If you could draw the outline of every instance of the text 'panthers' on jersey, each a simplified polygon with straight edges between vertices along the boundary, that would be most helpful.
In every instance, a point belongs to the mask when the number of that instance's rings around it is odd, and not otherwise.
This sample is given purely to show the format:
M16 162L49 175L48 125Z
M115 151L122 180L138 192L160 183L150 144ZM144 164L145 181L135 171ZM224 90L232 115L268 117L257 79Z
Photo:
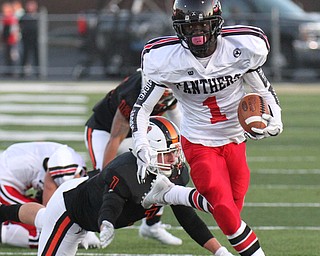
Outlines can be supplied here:
M173 90L175 96L182 106L182 113L181 134L193 143L199 143L209 146L220 146L232 142L240 143L245 140L244 133L237 120L237 106L244 93L244 80L251 81L254 75L255 83L250 85L253 90L262 94L271 101L276 102L274 95L269 91L270 83L266 80L260 67L266 62L269 49L269 44L266 36L262 30L256 27L240 26L224 27L217 39L217 47L214 53L206 58L197 58L187 49L183 46L183 42L176 37L163 37L152 40L147 43L143 52L143 71L151 87L156 87L164 85ZM151 97L159 95L151 95Z

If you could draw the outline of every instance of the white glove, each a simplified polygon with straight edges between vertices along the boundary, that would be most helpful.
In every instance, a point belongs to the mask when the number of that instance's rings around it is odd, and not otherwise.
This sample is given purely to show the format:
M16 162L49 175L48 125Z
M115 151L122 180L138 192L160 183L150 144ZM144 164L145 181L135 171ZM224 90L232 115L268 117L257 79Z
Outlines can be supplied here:
M256 137L253 139L261 139L266 138L271 136L275 136L281 133L283 129L283 125L282 125L281 121L279 121L272 116L268 114L264 114L263 113L262 118L267 121L267 125L264 129L252 128L251 129L256 135L252 137ZM248 134L247 135L250 139L251 137L251 136Z
M114 237L114 228L113 224L106 220L104 220L101 225L100 228L100 244L101 248L105 248L113 241Z
M81 242L81 246L87 250L88 249L100 248L100 241L97 236L96 236L94 232L87 232L86 236L84 238Z
M229 252L225 247L221 246L215 253L214 255L217 256L235 256Z
M147 169L149 166L151 162L157 155L156 151L153 150L149 147L144 147L137 151L137 167L138 165L137 173L137 177L138 181L140 184L145 182L145 180L147 173Z

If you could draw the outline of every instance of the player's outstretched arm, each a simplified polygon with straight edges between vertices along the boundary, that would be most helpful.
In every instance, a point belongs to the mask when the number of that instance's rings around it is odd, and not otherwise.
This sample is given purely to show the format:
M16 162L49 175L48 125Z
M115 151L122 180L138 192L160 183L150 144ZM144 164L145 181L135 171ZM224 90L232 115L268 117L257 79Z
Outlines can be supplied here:
M163 94L165 90L165 88L158 86L153 82L150 79L144 87L143 87L131 112L130 117L130 127L132 131L133 144L137 157L137 166L138 164L137 177L139 183L143 183L146 176L147 167L149 166L151 158L151 154L149 148L149 144L147 138L147 132L149 120L150 115L154 107L157 103Z
M126 118L120 111L118 108L117 110L113 120L110 135L110 139L108 142L104 151L103 163L103 167L104 167L116 157L117 153L118 150L121 143L126 137L128 134L130 130L129 122Z
M2 205L0 205L0 222L9 221L21 222L22 223L31 225L35 225L35 220L38 213L41 209L45 208L44 206L38 203L32 202L24 204Z
M193 208L184 206L172 206L172 209L177 219L180 224L193 240L216 256L232 256L232 254L224 247L218 241L209 230L205 223L203 222L195 212Z

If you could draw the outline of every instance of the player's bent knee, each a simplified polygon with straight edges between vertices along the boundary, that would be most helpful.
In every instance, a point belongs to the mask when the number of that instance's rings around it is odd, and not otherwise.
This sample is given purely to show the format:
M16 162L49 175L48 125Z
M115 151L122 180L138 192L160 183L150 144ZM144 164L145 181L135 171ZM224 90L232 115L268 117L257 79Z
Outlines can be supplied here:
M229 235L233 234L237 231L240 226L241 222L240 214L237 207L233 206L230 206L226 204L221 203L214 206L213 214L216 221L219 226L225 235Z

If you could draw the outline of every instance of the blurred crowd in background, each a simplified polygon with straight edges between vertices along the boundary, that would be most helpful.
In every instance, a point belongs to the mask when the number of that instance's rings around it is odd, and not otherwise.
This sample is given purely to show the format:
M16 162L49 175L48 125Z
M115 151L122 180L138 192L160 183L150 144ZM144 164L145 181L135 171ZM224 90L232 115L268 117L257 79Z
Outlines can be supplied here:
M4 2L1 7L2 15L2 38L3 58L5 66L3 74L6 76L10 76L16 73L21 77L24 77L26 73L31 73L29 69L31 65L35 68L34 73L38 75L37 67L39 66L38 55L38 21L37 23L38 15L38 3L34 0L27 0L24 6L20 0L15 0L13 1ZM14 67L19 67L19 70L18 70Z
M133 72L140 64L140 53L145 43L150 39L157 36L174 34L171 24L171 1L122 0L70 1L66 2L43 0L39 6L36 0L0 0L1 12L0 75L1 79L54 79L58 80L71 79L107 79L120 78ZM261 27L268 35L272 50L266 66L268 76L276 80L281 81L288 79L319 79L320 69L320 7L318 1L306 0L236 0L221 0L225 25L243 24Z

